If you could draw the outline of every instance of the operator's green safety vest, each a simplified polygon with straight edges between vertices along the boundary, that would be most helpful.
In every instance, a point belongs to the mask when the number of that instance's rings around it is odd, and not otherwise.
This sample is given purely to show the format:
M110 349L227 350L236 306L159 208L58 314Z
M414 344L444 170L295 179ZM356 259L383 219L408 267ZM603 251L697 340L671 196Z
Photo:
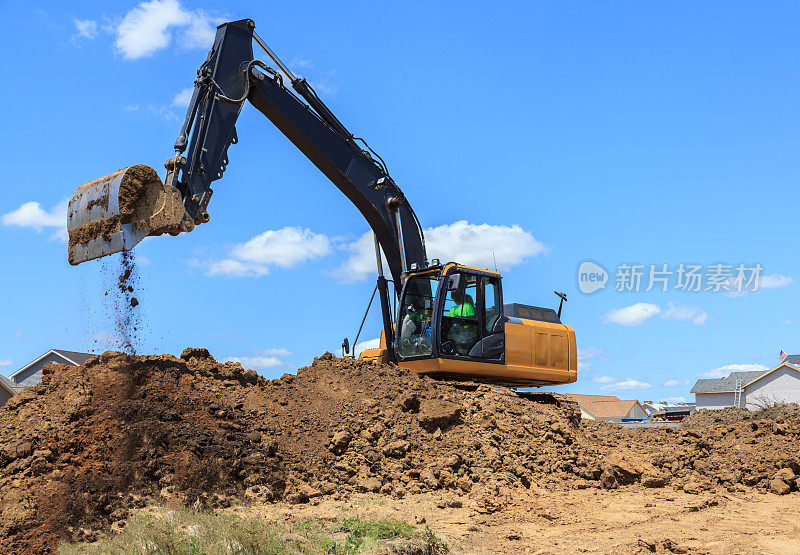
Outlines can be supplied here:
M450 309L447 315L449 317L470 317L475 315L474 307L469 303L466 302L455 306Z

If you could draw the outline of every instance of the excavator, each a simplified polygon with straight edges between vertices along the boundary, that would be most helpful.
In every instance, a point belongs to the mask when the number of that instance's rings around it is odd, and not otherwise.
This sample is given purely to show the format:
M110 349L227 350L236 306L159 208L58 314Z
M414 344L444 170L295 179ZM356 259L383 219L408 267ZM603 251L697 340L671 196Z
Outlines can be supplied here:
M191 101L174 147L175 155L165 162L166 173L163 182L154 168L137 164L77 187L68 207L68 260L72 265L130 249L147 236L187 233L210 220L208 208L213 192L210 184L222 178L228 164L228 147L239 142L235 124L246 101L266 116L358 209L374 232L377 272L375 292L379 295L383 324L379 347L361 352L361 358L393 363L435 378L487 383L513 388L573 383L577 378L576 332L560 320L565 294L557 310L518 303L504 303L501 275L497 271L427 258L423 228L404 193L390 175L383 159L362 139L352 134L324 103L307 80L294 74L255 32L254 21L247 19L220 24L207 58L198 69ZM259 45L272 65L253 57L253 43ZM346 339L342 349L351 352ZM384 270L381 250L388 268Z

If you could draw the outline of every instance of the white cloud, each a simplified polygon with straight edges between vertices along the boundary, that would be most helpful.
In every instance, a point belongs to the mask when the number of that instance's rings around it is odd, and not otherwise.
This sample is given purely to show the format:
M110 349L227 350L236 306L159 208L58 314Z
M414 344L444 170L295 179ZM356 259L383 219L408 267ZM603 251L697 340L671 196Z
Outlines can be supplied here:
M509 226L485 224L471 224L463 219L454 223L426 229L425 234L426 248L429 259L439 258L442 262L455 261L468 266L493 269L496 263L498 270L504 271L546 251L546 247L518 225ZM369 231L353 242L343 247L352 253L345 263L330 273L345 283L362 281L376 272L373 233Z
M139 105L137 104L125 104L127 105L122 105L122 110L126 112L134 112L139 110Z
M661 317L665 319L676 321L690 320L697 325L701 325L707 322L708 314L704 311L697 307L682 305L670 302L666 311L664 311Z
M578 371L590 371L592 367L590 360L598 356L603 352L601 349L594 347L590 347L585 349L578 349Z
M82 19L73 19L73 22L76 28L77 34L74 36L81 38L85 38L91 40L97 37L98 31L98 25L96 21L88 19L80 20Z
M329 237L298 227L285 227L278 230L269 230L241 244L235 245L231 250L228 258L218 261L213 261L208 265L207 275L226 275L238 277L267 275L271 266L290 268L308 260L325 256L331 252Z
M151 114L155 116L164 121L174 121L178 119L177 114L168 106L156 105L152 104L147 107Z
M603 318L603 323L612 323L632 327L641 325L652 317L660 313L661 309L656 305L649 303L637 303L630 306L618 309L613 309L606 313Z
M756 293L763 289L770 289L784 287L794 283L794 278L778 274L771 274L767 275L761 275L757 276L755 285L732 278L728 279L729 291L725 292L727 297L740 297L752 293Z
M686 398L682 396L676 396L674 397L669 397L661 401L663 404L672 405L688 402Z
M600 376L598 377L592 378L592 382L604 384L608 384L613 383L617 381L617 379L609 376Z
M767 275L761 276L758 281L759 289L769 289L787 286L793 283L794 279L790 277L777 274Z
M235 356L231 356L224 359L225 362L239 362L243 367L257 370L261 370L286 366L288 364L282 359L293 355L289 350L282 348L271 348L269 349L259 350L253 351L246 355Z
M375 338L373 339L367 340L360 342L353 347L353 352L355 357L359 357L362 352L367 349L375 349L379 348L380 344L380 338Z
M697 374L703 378L720 378L727 377L732 372L759 371L768 370L768 367L760 364L731 364L712 369L708 371Z
M179 42L183 48L210 48L215 34L214 25L217 21L202 10L188 11L176 0L151 0L141 3L126 14L116 29L115 47L124 58L132 60L153 55L157 51L168 46L173 38L173 28L182 29Z
M664 382L664 387L670 387L685 386L690 384L692 380L681 381L674 379L669 379Z
M313 60L306 58L296 57L288 62L287 67L294 73L296 77L305 77L314 90L318 93L324 96L333 96L338 90L338 76L336 70L330 70L321 72L316 69ZM287 79L284 79L284 83L287 87L292 88Z
M191 18L187 29L183 36L182 45L185 49L202 48L208 49L212 46L216 33L216 25L223 22L218 18L213 18L201 9L191 13Z
M652 385L648 383L642 382L629 378L627 379L601 386L600 389L607 391L627 390L648 389L652 387Z
M780 322L783 325L793 325L797 323L796 321L788 319L785 319Z
M65 243L67 239L66 221L67 223L67 209L68 201L65 199L52 208L50 211L45 211L38 202L32 201L24 203L17 209L3 215L0 219L4 225L9 226L29 227L38 232L42 232L46 228L54 229L50 239Z
M9 358L2 358L4 359L0 359L0 367L7 367L12 365L13 363L13 361Z
M353 242L345 245L342 248L352 253L344 264L326 273L335 277L342 283L352 283L363 280L369 276L376 275L376 262L373 232L369 231ZM388 271L388 265L385 258L382 253L384 271Z
M194 90L193 86L179 90L173 98L172 102L172 106L180 108L184 108L188 107L192 97Z
M425 230L426 244L429 258L437 258L443 261L454 260L466 265L475 267L494 268L495 262L499 270L507 270L521 263L524 259L542 254L547 248L529 233L517 225L510 226L483 224L472 224L462 220L452 224L435 227Z

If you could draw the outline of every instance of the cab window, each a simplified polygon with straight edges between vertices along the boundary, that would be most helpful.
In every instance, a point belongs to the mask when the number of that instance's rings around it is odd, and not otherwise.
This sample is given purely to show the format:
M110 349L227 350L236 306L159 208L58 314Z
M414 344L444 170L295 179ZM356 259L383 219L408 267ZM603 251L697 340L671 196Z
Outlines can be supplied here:
M438 275L420 276L408 278L401 303L399 316L398 353L400 357L406 358L411 357L428 356L432 354L431 325L435 294L438 283Z
M500 292L497 284L497 280L492 278L484 278L484 330L487 334L492 332L500 316Z

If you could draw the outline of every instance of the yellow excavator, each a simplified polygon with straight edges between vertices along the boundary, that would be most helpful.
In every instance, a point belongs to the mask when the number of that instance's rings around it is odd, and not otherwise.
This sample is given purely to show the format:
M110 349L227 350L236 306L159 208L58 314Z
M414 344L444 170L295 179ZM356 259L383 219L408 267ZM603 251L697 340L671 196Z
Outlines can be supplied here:
M198 70L192 98L174 148L176 154L165 162L166 176L163 182L154 169L144 165L131 166L78 187L68 206L68 260L73 265L132 248L146 236L189 232L210 219L207 207L212 195L211 183L223 177L228 163L227 148L238 141L235 124L246 100L258 109L357 207L374 232L377 269L377 285L383 320L380 347L362 352L361 357L396 363L415 372L448 379L485 382L511 387L539 386L571 383L577 380L577 350L574 330L560 321L563 293L558 310L504 301L501 275L495 271L427 258L422 226L406 197L390 175L384 162L365 142L348 131L303 78L295 76L255 32L254 21L247 19L219 25L212 49ZM253 42L262 48L272 65L253 57ZM392 282L396 304L393 312L388 283ZM389 267L384 274L381 250ZM349 354L347 339L342 346Z

